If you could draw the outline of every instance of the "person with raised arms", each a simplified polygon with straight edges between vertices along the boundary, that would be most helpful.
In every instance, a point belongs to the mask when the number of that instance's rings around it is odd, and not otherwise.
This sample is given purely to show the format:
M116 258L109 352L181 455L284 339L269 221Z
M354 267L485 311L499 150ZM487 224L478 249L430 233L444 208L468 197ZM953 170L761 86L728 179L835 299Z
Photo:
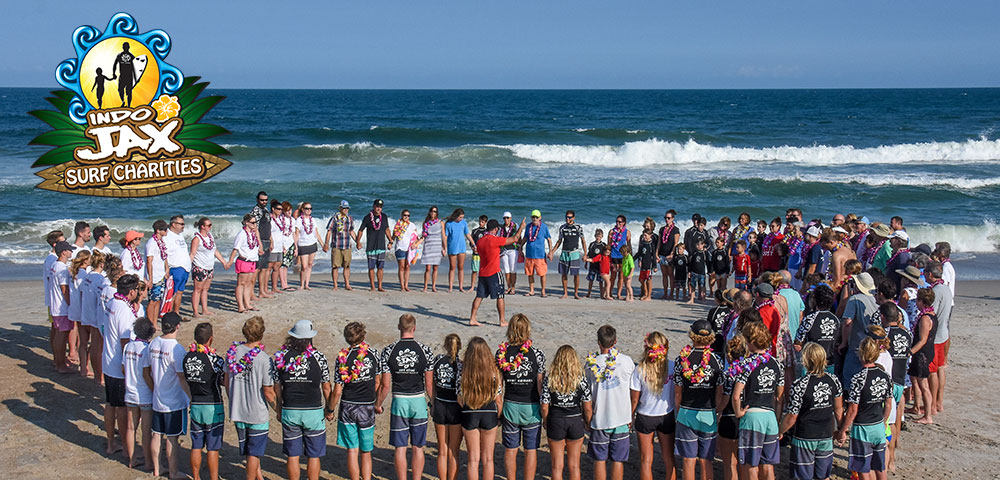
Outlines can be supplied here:
M496 300L500 326L506 326L507 322L504 314L504 295L507 290L504 275L501 270L502 256L502 249L515 244L526 226L524 218L514 234L501 233L501 226L494 218L487 222L486 228L488 233L477 242L477 248L481 261L475 298L472 304L469 324L473 326L481 325L476 319L478 310L484 298L489 297Z

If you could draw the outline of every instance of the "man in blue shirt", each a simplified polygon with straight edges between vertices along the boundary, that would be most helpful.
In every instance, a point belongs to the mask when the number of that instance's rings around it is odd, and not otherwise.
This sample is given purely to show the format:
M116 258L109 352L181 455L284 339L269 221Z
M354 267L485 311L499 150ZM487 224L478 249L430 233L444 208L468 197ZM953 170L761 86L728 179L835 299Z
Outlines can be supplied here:
M525 228L521 243L524 248L525 262L525 273L528 277L529 291L526 296L534 296L534 275L538 274L541 280L540 297L546 297L545 282L545 276L547 272L547 260L551 258L552 247L551 236L546 225L541 222L541 212L536 209L531 212L531 224ZM550 254L546 254L546 243Z

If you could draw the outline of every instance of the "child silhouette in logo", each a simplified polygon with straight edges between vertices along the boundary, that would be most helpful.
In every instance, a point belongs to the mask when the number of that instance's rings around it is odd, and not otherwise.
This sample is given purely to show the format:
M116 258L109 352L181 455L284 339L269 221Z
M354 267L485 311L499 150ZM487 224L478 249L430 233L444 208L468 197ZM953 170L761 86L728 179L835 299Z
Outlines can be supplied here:
M102 69L99 66L96 70L96 75L94 83L92 87L93 92L96 87L97 93L97 97L98 109L102 108L103 99L104 91L104 81L110 81L114 80L118 77L115 76L108 78L103 75Z

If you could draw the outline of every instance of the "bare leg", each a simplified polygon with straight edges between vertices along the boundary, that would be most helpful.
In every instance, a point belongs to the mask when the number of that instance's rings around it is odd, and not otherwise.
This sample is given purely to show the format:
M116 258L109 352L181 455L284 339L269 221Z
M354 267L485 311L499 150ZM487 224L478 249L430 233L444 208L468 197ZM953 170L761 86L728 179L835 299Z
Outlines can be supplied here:
M89 351L90 361L94 378L103 384L103 368L102 363L103 339L99 331L96 327L86 327L90 332L91 343Z
M338 284L337 267L332 267L331 272L332 284L333 284L332 288L333 290L337 290L338 288Z
M412 453L412 480L421 480L425 462L425 453L423 447L411 447Z
M298 480L301 474L300 461L299 456L290 457L287 458L286 465L286 475L289 480Z
M467 480L480 480L480 464L483 460L480 458L481 452L481 444L480 446L481 436L479 430L463 430L468 453L467 468Z
M136 429L138 426L140 418L140 409L137 407L127 407L127 417L128 425L124 433L124 447L125 455L128 460L129 469L136 465L134 455ZM145 452L149 450L149 445L144 443L143 447Z
M506 448L504 454L504 461L506 480L517 480L517 455L520 449L516 448Z
M457 255L448 255L449 266L448 281L448 292L450 293L453 291L454 281L456 274ZM458 287L461 291L461 282Z
M461 253L457 255L457 270L458 288L460 292L464 291L463 289L464 275L464 263L466 255L465 253Z
M640 461L639 476L640 480L652 480L652 467L654 451L653 444L653 433L646 434L640 433L638 435L638 441L640 453ZM685 474L687 470L685 469Z
M407 472L408 468L407 461L407 447L396 447L394 455L394 467L397 479L398 480L407 480Z
M359 450L358 448L347 449L347 464L348 478L351 480L360 480L360 473Z
M309 480L318 480L321 468L320 458L316 457L317 458L308 458L307 463L307 476Z
M582 438L577 440L571 440L566 442L566 446L568 457L569 480L581 480L581 469L580 462L583 440Z
M147 456L147 460L151 460L153 471L153 475L157 477L161 476L160 465L160 454L162 446L162 435L155 432L152 436L152 442L148 448L151 453ZM147 448L145 445L144 448Z
M676 473L674 459L674 435L669 435L661 433L657 433L661 452L661 457L664 464L666 474L665 477L666 480L676 480ZM708 473L708 479L711 479L711 469L709 466Z

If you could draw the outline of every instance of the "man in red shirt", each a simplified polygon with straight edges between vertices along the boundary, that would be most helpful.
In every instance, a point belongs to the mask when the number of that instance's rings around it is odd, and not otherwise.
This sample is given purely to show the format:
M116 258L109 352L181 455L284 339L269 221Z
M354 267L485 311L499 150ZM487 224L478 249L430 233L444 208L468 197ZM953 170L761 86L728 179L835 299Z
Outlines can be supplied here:
M478 274L478 284L476 290L476 297L473 301L470 318L470 325L475 326L481 325L475 317L483 299L488 296L496 300L500 323L500 326L507 326L504 314L504 295L505 287L504 276L500 272L500 255L502 247L515 243L525 228L525 218L520 224L517 235L506 237L496 236L500 226L498 221L491 219L486 226L487 234L482 236L476 243L476 249L480 258L480 268Z
M771 355L775 354L775 348L781 322L780 314L774 306L773 297L774 291L772 286L767 283L759 283L755 289L756 299L755 303L763 322L771 334L772 342Z

